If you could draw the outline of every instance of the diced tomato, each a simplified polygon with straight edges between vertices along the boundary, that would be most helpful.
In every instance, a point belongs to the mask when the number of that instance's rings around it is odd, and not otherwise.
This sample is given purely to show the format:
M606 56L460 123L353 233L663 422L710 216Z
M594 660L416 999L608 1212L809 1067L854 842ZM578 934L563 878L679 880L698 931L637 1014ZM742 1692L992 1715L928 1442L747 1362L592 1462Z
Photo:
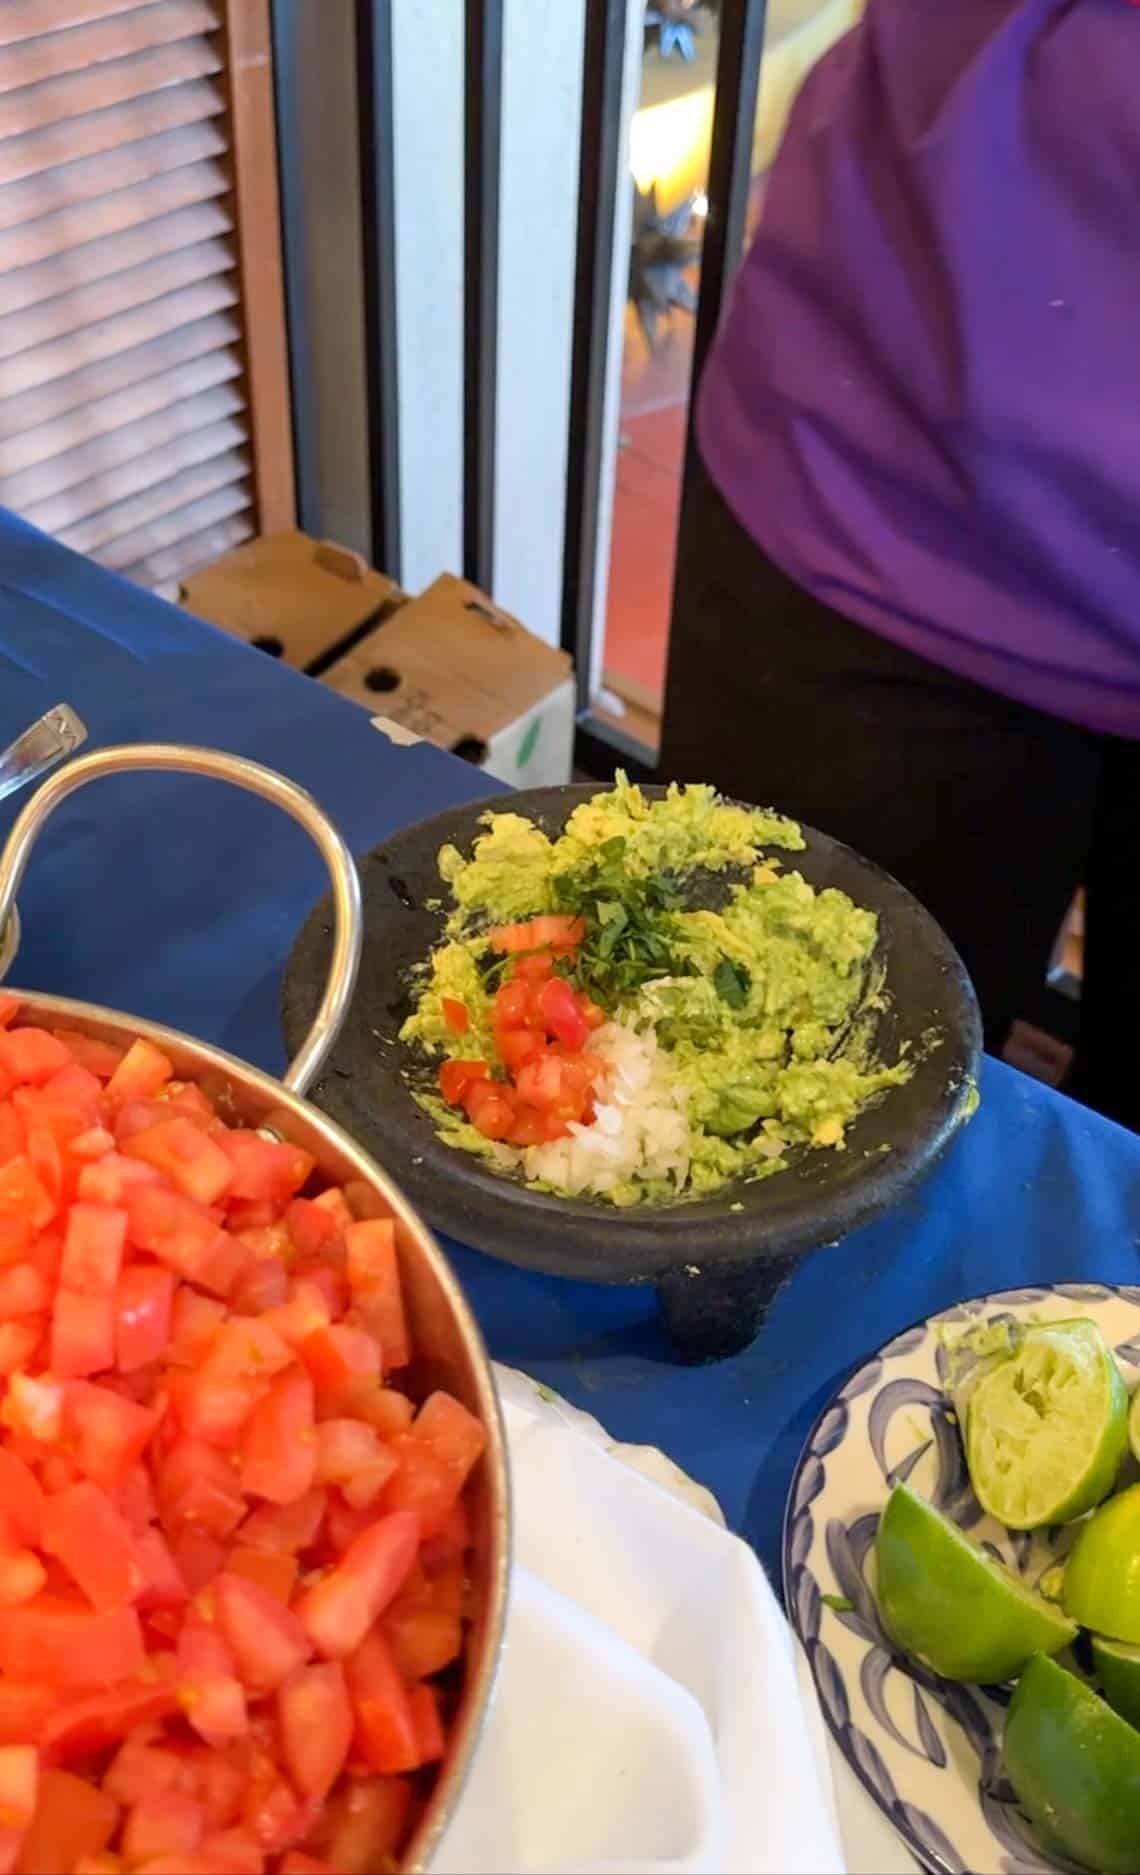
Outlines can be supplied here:
M7 1546L22 1547L37 1547L40 1541L45 1500L43 1492L30 1467L0 1444L0 1541Z
M414 1413L412 1402L402 1393L391 1387L373 1387L353 1394L351 1403L354 1415L375 1428L382 1438L387 1440L411 1427Z
M277 1257L249 1262L233 1287L230 1300L234 1313L255 1316L284 1303L288 1294L288 1276L285 1266ZM240 1240L248 1246L248 1233L243 1233Z
M260 1846L245 1830L234 1829L209 1833L203 1838L200 1854L203 1862L210 1870L212 1875L262 1875L265 1868L265 1858Z
M319 1810L316 1800L299 1798L277 1768L272 1758L266 1757L255 1765L246 1785L241 1808L241 1821L244 1829L270 1854L287 1849L308 1836Z
M304 1369L294 1366L275 1378L246 1421L241 1444L241 1479L244 1490L278 1504L289 1504L304 1496L314 1483L316 1452L314 1425L314 1392L312 1380Z
M165 1352L169 1343L175 1280L171 1271L156 1264L134 1263L122 1272L116 1292L115 1363L121 1373L133 1372L159 1359Z
M306 1796L324 1800L345 1765L353 1734L353 1715L343 1666L338 1662L326 1662L302 1667L280 1686L277 1695L277 1716L285 1765L296 1787Z
M543 1037L531 1029L520 1028L516 1029L502 1029L496 1032L496 1045L504 1066L510 1075L517 1076L518 1070L542 1052L544 1044Z
M89 1477L107 1489L115 1488L142 1454L157 1423L155 1413L107 1387L81 1380L70 1381L63 1396L64 1416L78 1467Z
M515 1106L511 1091L504 1086L489 1080L473 1083L467 1091L464 1104L473 1125L486 1138L498 1141L506 1139L511 1131L515 1114Z
M300 1343L297 1352L313 1380L319 1401L335 1404L342 1399L348 1389L371 1378L378 1378L380 1369L380 1351L374 1338L364 1331L340 1324L332 1324L319 1329Z
M274 1691L309 1656L310 1646L299 1617L282 1607L273 1595L248 1578L224 1572L213 1583L212 1595L218 1627L232 1650L241 1679L250 1690L259 1693Z
M414 1430L409 1434L399 1434L389 1441L389 1449L398 1460L398 1467L384 1488L380 1502L385 1511L415 1513L424 1536L429 1537L441 1528L457 1499L460 1485L451 1468L423 1440L415 1438Z
M136 1598L140 1612L182 1605L189 1597L187 1584L164 1536L158 1528L148 1528L136 1537L135 1558L144 1580Z
M47 1581L47 1573L35 1551L0 1549L0 1607L16 1607L31 1600L42 1591Z
M229 1572L244 1576L266 1590L285 1606L289 1606L298 1575L298 1564L295 1555L282 1551L272 1551L251 1546L237 1545L230 1551L226 1566Z
M0 1655L6 1672L17 1678L48 1678L59 1685L85 1687L107 1685L139 1675L145 1658L138 1614L128 1605L96 1613L79 1602L43 1595L17 1608L0 1610Z
M0 1166L0 1216L14 1216L27 1221L33 1231L44 1229L56 1212L56 1202L46 1189L25 1154L21 1152Z
M281 1875L336 1875L331 1865L313 1858L298 1851L289 1851L282 1858L279 1867Z
M408 1689L398 1669L390 1647L381 1629L373 1629L361 1642L345 1666L355 1715L355 1748L371 1770L391 1774L414 1770L420 1762L416 1723Z
M168 1359L172 1365L194 1367L203 1359L226 1315L225 1306L215 1299L200 1294L188 1285L177 1287L172 1305Z
M316 1429L316 1477L318 1483L338 1485L349 1505L355 1509L362 1509L374 1502L383 1486L394 1472L398 1462L381 1443L374 1429L354 1418L325 1420Z
M166 1384L168 1397L182 1429L189 1437L230 1449L240 1435L249 1416L265 1392L266 1383L247 1376L219 1376L207 1366L195 1372L178 1372L169 1375Z
M211 1746L220 1747L248 1732L249 1720L245 1691L237 1676L234 1654L218 1629L191 1608L180 1630L177 1648L177 1698L191 1727Z
M129 1099L149 1099L154 1097L173 1076L173 1064L158 1048L144 1038L137 1038L130 1045L111 1073L107 1083L106 1093L109 1100L118 1105Z
M422 1441L451 1471L461 1487L486 1446L486 1435L481 1422L450 1394L438 1391L433 1393L420 1409L414 1421L412 1436Z
M514 977L533 987L539 985L551 976L554 965L554 954L549 948L534 952L524 952L515 955L512 967Z
M234 1173L232 1162L216 1141L186 1117L175 1115L132 1136L124 1145L125 1154L150 1164L166 1175L183 1195L199 1204L210 1205L223 1195L233 1183Z
M329 1210L313 1200L296 1198L289 1205L285 1213L284 1221L298 1255L304 1257L318 1256L339 1234L338 1223Z
M178 1703L171 1687L156 1680L138 1679L101 1691L70 1698L44 1719L39 1730L38 1741L46 1762L65 1763L90 1756L120 1742L137 1727L156 1723L177 1712Z
M445 1022L450 1031L458 1037L468 1032L470 1025L470 1014L466 1004L454 998L443 996L441 1000L441 1011Z
M351 1225L345 1230L348 1264L348 1276L355 1306L368 1330L380 1343L384 1372L405 1366L410 1358L410 1345L400 1281L394 1222L390 1219L367 1219Z
M95 1162L113 1153L114 1149L114 1136L106 1129L100 1126L95 1126L74 1137L69 1143L68 1150L73 1159L85 1162Z
M134 1600L144 1586L145 1574L137 1561L135 1537L128 1523L106 1492L88 1479L45 1499L41 1545L47 1554L58 1559L97 1610L112 1609L121 1603Z
M429 1608L398 1613L393 1609L383 1620L383 1629L400 1671L408 1681L423 1679L440 1671L458 1657L462 1651L463 1631L459 1616Z
M483 1446L479 1422L443 1394L416 1408L382 1376L412 1359L393 1219L371 1216L377 1201L366 1182L298 1198L314 1167L307 1151L225 1124L224 1111L148 1043L129 1050L8 1026L0 995L0 1050L19 1066L0 1072L0 1875L58 1869L93 1875L245 1875L365 1871L390 1863L408 1829L411 1788L379 1763L411 1770L436 1761L445 1743L436 1696L423 1682L462 1656L470 1531L458 1492ZM555 1047L538 1003L551 972L550 951L522 957L528 973L506 998L543 1055L556 1060L561 1103L589 1100L595 1065ZM4 1753L11 1744L47 1766L27 1834L4 1818ZM518 1114L517 1093L479 1067L473 1107L497 1099ZM48 1815L44 1788L70 1813Z
M13 1082L37 1085L43 1084L72 1060L67 1047L48 1031L34 1026L17 1029L8 1029L0 1034L0 1071L10 1076Z
M38 1320L32 1321L25 1320L17 1322L0 1322L0 1376L12 1376L19 1369L29 1364L42 1338L42 1330Z
M76 1292L102 1297L110 1296L118 1283L127 1231L127 1212L121 1208L85 1202L71 1204L68 1216L60 1273L61 1286Z
M25 1833L35 1813L40 1770L39 1757L34 1747L26 1744L0 1746L0 1867L9 1872L15 1867Z
M436 1689L424 1682L412 1688L410 1698L419 1764L423 1766L438 1761L443 1755L445 1743Z
M312 1334L329 1325L330 1315L323 1287L316 1284L293 1284L288 1300L279 1307L268 1312L265 1318L276 1333L289 1348L295 1350Z
M342 1791L331 1799L328 1830L322 1830L321 1843L329 1865L341 1875L370 1875L393 1856L406 1829L412 1797L411 1785L397 1776L350 1780Z
M44 1085L42 1097L45 1102L54 1104L60 1110L73 1109L79 1124L71 1122L61 1125L62 1111L56 1114L55 1124L62 1144L75 1137L77 1133L100 1123L102 1111L102 1085L98 1077L78 1062L71 1060Z
M0 1216L0 1269L26 1260L33 1234L31 1223L25 1216Z
M56 1036L66 1048L71 1059L95 1075L101 1081L109 1081L127 1051L120 1045L109 1043L89 1036L79 1031L60 1028L55 1031Z
M572 987L562 978L553 976L543 985L538 995L538 1009L546 1030L569 1051L577 1052L585 1046L589 1031L586 1020Z
M98 1855L107 1847L119 1823L119 1807L115 1800L88 1780L61 1769L47 1768L40 1775L36 1812L22 1844L18 1866L20 1875L56 1875L72 1868L85 1856Z
M45 1681L19 1680L5 1673L0 1679L0 1745L39 1742L42 1727L68 1696Z
M9 1379L7 1391L0 1403L0 1422L13 1432L30 1440L47 1444L58 1442L63 1431L65 1394L63 1384L51 1377L13 1373Z
M230 1161L233 1173L227 1193L231 1199L268 1200L280 1208L286 1205L308 1180L315 1163L310 1153L290 1143L269 1140L255 1132L238 1129L224 1131L218 1135L218 1143Z
M333 1219L339 1232L343 1232L354 1220L354 1215L342 1189L338 1187L329 1187L312 1200L315 1205L326 1210Z
M226 1548L218 1539L205 1530L195 1525L182 1525L171 1532L170 1550L179 1574L191 1596L210 1584L225 1564Z
M204 1834L204 1813L201 1804L186 1794L176 1791L166 1791L142 1798L128 1813L123 1827L122 1850L128 1862L144 1865L151 1858L161 1856L187 1857L193 1855L200 1845Z
M470 1086L487 1076L487 1067L485 1061L472 1059L447 1059L440 1065L438 1079L441 1095L449 1104L458 1106L462 1104L466 1093Z
M266 1503L253 1510L243 1523L238 1534L243 1545L275 1551L282 1550L291 1553L308 1548L314 1541L325 1514L327 1495L323 1488L314 1488L290 1504L282 1505Z
M398 1512L375 1521L349 1547L332 1572L309 1589L299 1605L298 1614L312 1645L327 1658L342 1658L358 1648L365 1634L398 1592L414 1561L420 1535L420 1520L412 1513Z
M492 928L487 935L492 948L505 955L547 949L557 954L573 952L580 944L585 933L585 920L562 914L545 914L525 921Z
M114 1362L115 1305L113 1295L85 1294L60 1287L56 1293L52 1318L51 1341L51 1365L54 1372L64 1378L88 1376L111 1367Z
M165 1518L169 1523L193 1525L218 1538L227 1536L236 1526L244 1513L245 1503L234 1469L222 1452L200 1440L181 1436L165 1456L158 1475L158 1491Z
M248 1251L218 1225L208 1208L181 1194L159 1186L139 1185L126 1193L129 1241L138 1248L151 1253L181 1276L219 1295L228 1295L248 1263Z
M77 1185L78 1196L85 1201L116 1206L124 1205L129 1191L137 1186L162 1184L162 1176L155 1168L110 1150L80 1169Z

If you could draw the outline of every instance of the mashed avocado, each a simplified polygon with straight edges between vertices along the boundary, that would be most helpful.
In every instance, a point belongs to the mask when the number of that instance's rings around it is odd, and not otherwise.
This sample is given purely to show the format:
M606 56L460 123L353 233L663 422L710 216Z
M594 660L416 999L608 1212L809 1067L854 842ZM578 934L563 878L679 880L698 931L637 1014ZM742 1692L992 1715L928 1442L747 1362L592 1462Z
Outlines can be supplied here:
M613 789L579 806L556 839L519 814L488 812L470 857L445 846L438 863L452 903L444 941L424 964L415 1010L400 1033L430 1056L478 1057L498 1069L491 1010L504 964L487 937L492 927L557 911L581 920L583 942L565 970L623 1032L652 1037L665 1063L671 1098L687 1118L689 1144L681 1171L612 1180L605 1196L620 1204L702 1195L733 1179L766 1177L785 1168L791 1148L843 1148L847 1129L866 1103L909 1078L910 1065L875 1061L872 1043L876 1012L882 1005L876 917L833 888L817 892L796 870L785 870L772 848L794 853L805 846L799 827L781 816L726 803L708 786L675 787L653 801L620 776ZM481 1138L460 1113L427 1095L434 1119L450 1141L505 1165L513 1155ZM470 1028L456 1037L442 1015L445 996L465 1004Z

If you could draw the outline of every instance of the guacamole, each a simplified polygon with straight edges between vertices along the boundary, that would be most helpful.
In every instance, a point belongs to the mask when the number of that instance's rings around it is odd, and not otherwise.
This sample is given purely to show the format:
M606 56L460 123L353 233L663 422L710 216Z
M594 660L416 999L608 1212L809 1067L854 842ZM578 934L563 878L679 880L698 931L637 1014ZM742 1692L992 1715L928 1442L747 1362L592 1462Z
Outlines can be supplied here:
M496 1039L495 1000L506 975L500 928L548 916L574 926L575 945L556 967L606 1023L589 1045L610 1078L598 1089L597 1154L605 1176L590 1173L591 1126L574 1126L570 1145L514 1147L481 1136L465 1116L432 1093L422 1096L444 1136L551 1190L589 1191L623 1204L703 1195L734 1179L766 1177L783 1169L796 1149L843 1150L848 1127L867 1103L910 1077L908 1061L877 1062L872 1039L883 996L875 916L832 887L818 892L782 859L805 846L799 827L781 816L724 802L710 786L675 786L653 801L620 775L613 788L578 807L556 839L518 813L490 811L469 856L445 846L438 861L450 904L442 941L422 967L402 1038L430 1058L484 1062L490 1080L505 1077ZM465 1012L462 1033L453 1027L456 1004Z

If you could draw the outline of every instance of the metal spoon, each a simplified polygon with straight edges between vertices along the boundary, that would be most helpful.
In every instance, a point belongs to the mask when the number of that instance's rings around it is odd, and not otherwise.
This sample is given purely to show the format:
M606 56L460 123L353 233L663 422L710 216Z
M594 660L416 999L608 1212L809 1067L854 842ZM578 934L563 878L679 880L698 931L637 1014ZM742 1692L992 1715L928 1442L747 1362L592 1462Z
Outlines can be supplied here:
M64 757L71 754L86 741L88 732L82 720L69 705L59 704L45 713L0 753L0 800L35 780Z

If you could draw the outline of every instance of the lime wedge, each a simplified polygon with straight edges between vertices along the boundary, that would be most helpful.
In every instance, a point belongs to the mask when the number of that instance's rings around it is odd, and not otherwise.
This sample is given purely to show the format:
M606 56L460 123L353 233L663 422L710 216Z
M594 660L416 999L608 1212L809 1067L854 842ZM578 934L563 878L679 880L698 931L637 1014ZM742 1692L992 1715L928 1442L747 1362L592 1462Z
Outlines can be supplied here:
M1081 1530L1065 1568L1063 1606L1074 1620L1103 1637L1140 1644L1140 1485L1133 1485L1104 1504Z
M1077 1519L1098 1504L1112 1488L1129 1439L1127 1393L1113 1357L1094 1322L1082 1319L1029 1326L1018 1348L981 1380L970 1398L966 1424L966 1454L973 1488L983 1508L1009 1528L1027 1530Z
M1094 1635L1091 1640L1094 1667L1106 1700L1119 1715L1133 1725L1140 1725L1140 1647Z
M1133 1456L1140 1462L1140 1387L1133 1393L1129 1415L1129 1440Z
M1054 1653L1076 1638L1076 1626L1064 1614L969 1541L960 1530L904 1484L895 1485L879 1524L876 1540L877 1598L886 1629L899 1646L927 1662L936 1672L949 1679L991 1684L1015 1677L1033 1653Z
M1018 1799L1047 1848L1058 1851L1102 1875L1134 1875L1140 1867L1140 1735L1079 1679L1040 1655L1028 1664L1012 1696L1003 1737L1006 1770Z

